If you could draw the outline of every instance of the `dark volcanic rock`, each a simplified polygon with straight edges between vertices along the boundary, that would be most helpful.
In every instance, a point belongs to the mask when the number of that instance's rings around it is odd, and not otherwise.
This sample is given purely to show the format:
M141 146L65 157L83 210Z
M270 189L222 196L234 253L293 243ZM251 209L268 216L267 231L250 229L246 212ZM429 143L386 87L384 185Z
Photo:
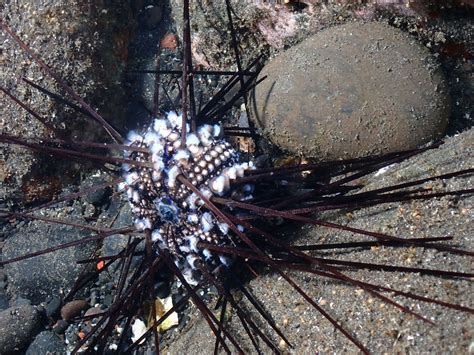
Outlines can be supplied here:
M115 255L119 253L127 247L128 239L125 235L116 234L104 239L103 246L103 252L104 256L108 256ZM130 223L133 219L130 208L127 203L121 207L121 208L117 218L113 225L113 228L122 228L130 225Z
M27 345L31 338L39 328L41 319L39 312L32 305L24 305L17 307L12 307L0 312L0 350L2 354L7 354L21 349Z
M54 252L6 265L5 270L8 276L8 289L9 293L27 298L34 304L44 301L47 296L57 296L63 291L67 291L73 284L83 267L77 264L77 260L89 258L95 243L86 244L60 250ZM3 260L9 259L87 237L88 233L73 227L47 224L41 221L36 221L28 224L8 238L3 249Z
M322 159L333 159L350 158L409 149L441 136L447 126L450 110L450 102L442 73L425 48L403 32L383 24L375 23L352 23L327 29L309 38L273 59L259 75L268 77L255 90L255 115L258 122L272 142L291 152Z
M427 305L414 300L397 299L413 309L419 309L424 316L435 321L436 326L429 326L394 307L384 306L366 293L359 294L355 287L304 273L290 273L293 280L302 286L308 294L356 335L358 341L369 347L370 352L376 354L389 353L468 353L472 343L473 318L471 314ZM424 237L455 236L456 246L466 250L473 250L472 217L474 194L459 197L449 197L365 208L348 213L330 211L319 217L324 220L361 229L382 232L401 237ZM264 304L277 324L283 324L282 329L295 347L287 352L297 354L326 353L357 353L355 347L341 335L337 335L331 323L326 320L275 272L261 274L246 286L255 298ZM385 173L374 174L367 179L365 191L381 188L408 181L469 168L474 166L473 142L474 138L474 128L453 137L446 138L446 142L440 148L428 151L399 164L392 165ZM447 269L468 272L472 270L472 258L426 249L376 247L343 251L329 251L317 256L380 264ZM472 307L474 284L471 280L451 280L431 277L417 273L390 272L377 272L373 270L359 270L349 274L356 279L381 285L389 285L393 288ZM172 354L189 353L191 349L199 349L198 353L209 353L214 350L215 338L208 336L209 332L205 319L195 308L190 321L179 338L171 341L166 351ZM352 233L316 226L295 229L295 244L306 245L346 242L360 239ZM444 184L446 189L457 190L473 188L474 176L466 174L463 178L446 180ZM238 344L250 352L254 351L250 341L243 335ZM239 335L244 333L234 313L232 330ZM394 338L390 336L394 330L405 335ZM252 307L248 309L257 320L258 312ZM270 333L270 326L266 324L259 329ZM271 353L271 349L263 348L262 353Z
M120 127L124 118L123 103L125 96L120 80L127 55L127 44L134 24L130 17L129 3L124 1L109 3L96 3L92 7L82 1L42 0L33 2L21 0L16 2L2 1L0 8L2 20L28 45L30 49L45 61L57 75L71 85L77 94L100 109L102 115ZM48 77L5 32L0 31L0 42L2 43L0 80L5 88L41 116L51 125L71 137L94 141L103 140L106 134L93 120L82 119L77 113L66 109L54 100L47 99L39 90L34 90L18 79L25 77L54 92L64 93L55 82ZM36 182L32 185L51 185L57 189L57 185L44 180L44 171L51 175L55 171L67 178L77 166L63 160L47 159L14 146L1 145L0 154L0 197L9 203L29 199L31 195L25 189L32 190L30 180L37 175L43 176L41 183ZM1 107L0 132L25 138L37 137L50 138L51 131L19 106L8 100L6 95ZM121 23L121 32L117 33L116 21ZM68 174L63 174L66 169Z
M66 349L65 345L61 339L51 331L43 331L36 336L35 340L31 343L26 352L26 355L49 354L54 353L52 354L59 353L65 353Z

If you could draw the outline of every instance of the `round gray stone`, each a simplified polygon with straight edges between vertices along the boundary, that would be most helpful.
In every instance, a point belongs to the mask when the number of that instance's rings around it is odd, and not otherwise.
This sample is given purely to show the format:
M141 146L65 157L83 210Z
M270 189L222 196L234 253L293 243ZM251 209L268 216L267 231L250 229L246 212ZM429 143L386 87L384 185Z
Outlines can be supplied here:
M66 353L66 347L64 343L54 332L50 331L43 331L38 334L33 342L31 343L26 352L26 355L49 354L62 354Z
M366 23L356 22L329 28L307 39L273 59L262 71L259 77L268 76L265 80L255 88L253 107L255 119L273 143L290 152L320 159L340 159L379 154L413 148L428 141L440 137L447 125L450 112L450 101L442 72L427 50L414 39L399 30L378 22Z
M24 305L16 307L12 307L0 312L0 352L3 354L8 354L20 350L28 344L39 328L41 319L39 312L32 305Z

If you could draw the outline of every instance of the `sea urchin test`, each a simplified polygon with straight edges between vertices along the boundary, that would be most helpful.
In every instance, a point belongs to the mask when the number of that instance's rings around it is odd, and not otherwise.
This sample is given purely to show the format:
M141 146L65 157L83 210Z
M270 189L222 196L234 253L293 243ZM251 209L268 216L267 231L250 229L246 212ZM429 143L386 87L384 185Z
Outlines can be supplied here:
M199 241L221 246L229 246L237 243L227 224L221 222L204 207L204 201L195 193L179 182L178 176L182 175L190 181L206 198L231 196L235 199L244 200L251 198L252 186L246 185L231 188L231 181L243 176L245 170L254 169L253 162L240 162L238 152L226 141L222 137L222 128L218 125L205 125L198 127L195 133L190 133L187 124L185 146L183 146L181 127L182 117L171 111L163 118L156 119L143 133L130 132L128 136L128 145L145 149L125 153L127 158L139 162L150 162L154 167L146 167L127 165L123 166L127 194L133 213L135 226L139 231L150 230L156 251L167 249L175 257L175 262L189 280L197 281L195 261L200 260L215 266L222 264L228 266L231 262L230 258L197 246Z

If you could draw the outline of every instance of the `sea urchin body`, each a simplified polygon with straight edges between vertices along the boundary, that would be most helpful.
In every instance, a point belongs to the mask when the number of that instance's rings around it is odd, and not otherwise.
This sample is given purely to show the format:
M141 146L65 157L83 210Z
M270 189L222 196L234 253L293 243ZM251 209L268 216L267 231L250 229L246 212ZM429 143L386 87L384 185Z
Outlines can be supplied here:
M175 258L175 263L191 281L195 276L195 260L201 260L216 266L220 264L228 265L232 262L228 257L211 253L208 249L198 248L197 243L201 241L217 245L235 245L236 241L229 233L229 227L226 223L218 221L212 214L201 208L204 204L201 198L177 180L178 175L186 177L207 198L214 196L231 196L243 200L248 199L252 189L250 185L244 185L237 188L231 188L231 181L243 176L245 170L254 168L252 162L239 163L239 154L221 136L221 126L204 125L198 128L196 134L187 132L184 141L181 135L181 117L171 111L165 118L155 119L142 135L131 131L128 136L129 146L146 149L127 154L127 158L140 162L152 163L153 168L125 165L123 169L128 198L134 215L134 224L139 231L149 229L157 251L167 248Z

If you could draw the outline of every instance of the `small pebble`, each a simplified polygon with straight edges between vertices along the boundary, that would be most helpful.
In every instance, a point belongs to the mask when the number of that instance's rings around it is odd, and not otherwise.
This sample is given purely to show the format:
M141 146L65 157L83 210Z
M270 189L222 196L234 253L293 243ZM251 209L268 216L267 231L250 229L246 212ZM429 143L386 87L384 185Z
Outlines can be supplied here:
M60 320L54 325L53 330L56 334L64 334L69 325L70 324L66 321L64 320Z
M70 302L69 302L62 307L61 311L61 315L64 320L68 321L82 313L80 312L88 307L88 302L84 300L75 300Z
M165 281L161 281L156 284L155 287L156 296L163 299L169 296L169 295L171 291L169 282Z
M61 299L58 297L53 297L45 306L46 317L51 318L55 316L59 309L61 305Z
M102 206L107 203L112 192L111 187L107 187L100 189L86 195L85 200L94 206L98 207ZM92 175L83 183L84 188L90 188L94 186L102 185L106 183L105 179L100 176L96 176Z

